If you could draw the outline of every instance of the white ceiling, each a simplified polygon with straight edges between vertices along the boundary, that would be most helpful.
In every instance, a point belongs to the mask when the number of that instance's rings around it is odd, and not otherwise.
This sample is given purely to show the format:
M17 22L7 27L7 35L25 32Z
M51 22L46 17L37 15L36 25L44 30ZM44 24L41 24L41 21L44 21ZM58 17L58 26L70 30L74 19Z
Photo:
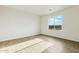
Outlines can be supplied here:
M42 16L40 15L45 15L58 11L63 9L69 7L68 5L8 5L8 7L15 8L19 10L26 11L24 12L28 12L38 15ZM52 11L49 11L49 9L52 9Z

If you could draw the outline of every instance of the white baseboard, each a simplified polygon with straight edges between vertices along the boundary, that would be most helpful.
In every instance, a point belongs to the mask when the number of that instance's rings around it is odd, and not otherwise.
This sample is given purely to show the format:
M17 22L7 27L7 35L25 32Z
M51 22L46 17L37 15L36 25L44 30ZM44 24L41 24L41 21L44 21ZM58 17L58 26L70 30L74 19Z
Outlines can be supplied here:
M23 34L19 35L11 36L11 35L8 37L6 37L2 39L0 39L0 42L3 41L16 39L26 37L38 35L39 33L35 34L27 35L28 34L21 35Z

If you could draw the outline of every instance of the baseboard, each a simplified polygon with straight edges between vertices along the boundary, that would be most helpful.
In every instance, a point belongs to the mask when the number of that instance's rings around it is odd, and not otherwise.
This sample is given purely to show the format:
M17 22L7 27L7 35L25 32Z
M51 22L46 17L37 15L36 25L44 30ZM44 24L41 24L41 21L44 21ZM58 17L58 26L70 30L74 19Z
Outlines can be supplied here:
M51 37L57 39L62 39L63 41L63 39L71 41L79 42L79 41L77 41L69 39L58 37L49 35L43 34L32 34L34 35L26 36L27 35L19 36L20 35L10 38L0 40L0 42L11 40L22 38L28 37L41 35Z
M43 34L39 34L41 35L51 37L57 39L62 39L63 41L63 39L74 42L78 42L79 44L79 41L69 39L58 37L49 35Z
M28 35L19 35L11 37L5 39L1 39L0 42L11 40L22 38L29 37L33 36L40 35L39 32L38 34L34 34L30 35L26 36Z

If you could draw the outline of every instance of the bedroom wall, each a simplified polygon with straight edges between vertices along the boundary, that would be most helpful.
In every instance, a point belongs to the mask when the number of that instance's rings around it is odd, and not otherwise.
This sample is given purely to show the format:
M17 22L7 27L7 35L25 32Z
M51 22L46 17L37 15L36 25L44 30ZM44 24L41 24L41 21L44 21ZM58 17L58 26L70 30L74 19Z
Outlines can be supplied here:
M32 14L21 11L14 9L8 7L0 6L0 41L3 41L17 38L30 36L40 34L40 16L39 16Z
M49 15L42 16L41 19L41 34L44 34L57 37L63 38L75 41L78 41L79 43L79 6L74 6L69 8L56 12L52 13L52 16L63 16L63 21L64 19L63 24L63 30L61 31L53 30L49 30L48 27L48 17Z

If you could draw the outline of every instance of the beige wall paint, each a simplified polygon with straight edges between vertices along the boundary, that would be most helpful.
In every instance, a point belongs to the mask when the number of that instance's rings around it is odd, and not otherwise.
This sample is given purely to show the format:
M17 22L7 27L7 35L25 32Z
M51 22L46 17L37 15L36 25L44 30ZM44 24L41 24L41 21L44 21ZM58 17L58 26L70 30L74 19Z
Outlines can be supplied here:
M61 31L53 30L49 30L48 27L48 15L46 16L42 16L41 19L41 34L44 34L58 37L67 39L75 41L79 41L79 6L73 6L73 7L66 9L64 9L64 10L53 13L52 16L63 16L64 20L63 25L63 30Z
M13 39L21 37L25 37L35 35L40 33L40 16L39 16L32 14L21 11L14 9L8 7L0 6L0 41L9 40L9 39Z

